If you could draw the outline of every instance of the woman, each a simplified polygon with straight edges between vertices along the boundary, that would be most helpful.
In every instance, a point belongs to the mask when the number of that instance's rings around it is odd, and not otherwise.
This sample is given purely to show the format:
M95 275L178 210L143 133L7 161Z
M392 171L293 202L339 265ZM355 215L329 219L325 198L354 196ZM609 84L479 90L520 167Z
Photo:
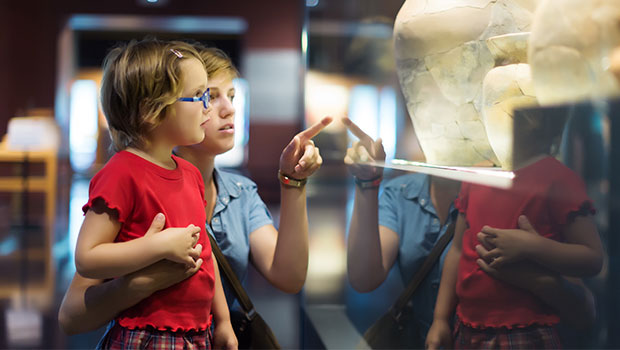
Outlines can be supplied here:
M456 212L453 203L459 192L460 184L454 181L415 173L404 175L386 182L379 197L383 169L359 164L370 161L384 161L385 154L380 140L374 140L348 119L342 121L359 140L348 149L344 160L356 180L354 207L349 229L347 249L348 277L353 288L359 292L370 292L382 284L393 266L397 263L403 283L407 285L433 247L455 219ZM479 236L481 243L477 252L482 257L478 261L480 268L493 277L530 291L560 314L563 320L580 329L588 327L594 322L595 316L593 296L580 280L568 279L548 271L523 263L508 265L500 269L489 266L491 261L487 251L492 248ZM447 252L446 248L438 261L417 289L411 301L413 315L408 315L409 329L405 330L412 340L412 347L424 348L426 335L431 323L445 256ZM521 229L535 233L530 226L524 225Z
M231 149L234 144L234 120L235 110L232 103L235 95L233 80L239 75L231 60L223 51L213 48L197 47L205 63L209 78L208 85L210 92L210 121L205 129L205 138L202 143L187 147L179 147L175 153L191 162L200 170L204 181L208 232L213 235L241 281L245 275L250 261L273 286L287 293L295 293L300 291L305 281L308 263L308 224L304 180L311 175L322 165L322 158L311 139L333 120L329 116L295 136L282 152L278 176L281 181L281 208L279 231L275 228L268 210L256 192L256 185L248 178L216 169L214 162L215 156ZM187 269L177 264L163 260L140 271L106 282L84 278L76 273L60 307L59 320L62 329L70 335L96 329L108 322L119 312L137 303L154 292L179 282L195 273L198 267ZM165 218L157 216L147 234L157 234L164 226ZM229 289L225 287L229 307L234 300ZM225 344L214 344L215 348L228 346ZM186 228L169 228L166 230L183 230Z

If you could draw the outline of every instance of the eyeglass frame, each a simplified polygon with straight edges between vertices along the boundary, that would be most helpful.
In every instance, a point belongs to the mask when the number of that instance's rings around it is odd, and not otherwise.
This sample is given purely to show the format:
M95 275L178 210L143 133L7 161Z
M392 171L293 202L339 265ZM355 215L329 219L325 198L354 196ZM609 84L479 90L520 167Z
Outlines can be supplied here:
M176 100L178 101L185 102L195 102L202 101L204 109L208 109L210 100L210 88L207 88L201 97L180 97Z

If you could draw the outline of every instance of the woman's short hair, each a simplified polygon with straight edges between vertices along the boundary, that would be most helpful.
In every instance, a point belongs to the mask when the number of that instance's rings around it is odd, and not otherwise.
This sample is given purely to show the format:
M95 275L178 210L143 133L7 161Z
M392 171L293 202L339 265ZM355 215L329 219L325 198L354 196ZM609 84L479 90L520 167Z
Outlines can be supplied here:
M223 73L228 74L230 78L235 78L239 77L239 73L229 56L223 50L213 47L206 47L199 43L195 43L194 46L204 61L205 67L209 76L216 76Z

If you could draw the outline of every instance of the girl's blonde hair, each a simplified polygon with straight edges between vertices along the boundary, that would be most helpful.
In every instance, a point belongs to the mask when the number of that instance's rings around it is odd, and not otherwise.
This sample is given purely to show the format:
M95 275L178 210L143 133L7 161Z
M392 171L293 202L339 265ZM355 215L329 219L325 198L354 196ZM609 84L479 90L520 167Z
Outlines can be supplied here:
M123 44L111 50L104 59L101 89L101 105L109 125L114 151L119 151L129 147L143 148L148 145L148 136L164 119L166 108L175 102L182 92L182 78L180 64L184 59L195 58L204 63L202 59L194 47L187 43L174 41L168 42L155 39L147 39L140 41L133 40L127 44Z

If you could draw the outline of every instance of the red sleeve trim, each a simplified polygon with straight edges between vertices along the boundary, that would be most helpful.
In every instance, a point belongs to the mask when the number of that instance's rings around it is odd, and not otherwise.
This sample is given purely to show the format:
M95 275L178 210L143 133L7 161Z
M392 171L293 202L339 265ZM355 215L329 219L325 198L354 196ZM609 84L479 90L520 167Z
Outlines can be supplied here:
M592 201L590 200L585 200L579 207L578 209L570 211L567 216L567 220L566 223L570 223L574 221L575 220L577 216L585 216L592 215L596 214L596 209L595 209Z
M104 201L105 205L108 209L112 211L116 211L118 214L116 218L115 219L122 224L126 223L125 222L125 220L121 218L123 217L121 209L118 206L114 205L110 205L110 202L103 196L100 195L92 198L89 198L89 201L82 207L83 215L86 215L87 212L92 209L93 204L95 200L100 199Z

